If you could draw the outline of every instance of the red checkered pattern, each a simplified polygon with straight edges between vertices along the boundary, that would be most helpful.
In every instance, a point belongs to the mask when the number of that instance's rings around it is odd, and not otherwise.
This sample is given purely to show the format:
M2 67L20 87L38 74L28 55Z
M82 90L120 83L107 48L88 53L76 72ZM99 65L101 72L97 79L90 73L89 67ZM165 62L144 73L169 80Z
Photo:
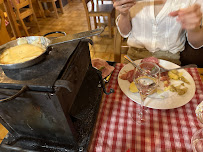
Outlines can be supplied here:
M174 152L187 151L192 151L191 142L192 135L201 128L200 124L197 119L195 114L195 110L197 106L203 99L203 85L200 78L199 74L196 68L191 68L186 70L190 73L194 80L196 85L196 91L195 95L191 101L185 105L181 107L175 109L165 110L157 110L149 108L150 116L148 123L144 125L138 125L132 120L131 115L139 105L131 100L123 93L119 87L117 80L118 74L121 69L124 65L119 63L115 65L115 69L112 75L110 82L106 86L108 92L111 87L116 92L109 95L103 95L101 107L99 112L98 119L97 123L90 149L91 152L137 152L141 151L154 152L163 152L167 151Z

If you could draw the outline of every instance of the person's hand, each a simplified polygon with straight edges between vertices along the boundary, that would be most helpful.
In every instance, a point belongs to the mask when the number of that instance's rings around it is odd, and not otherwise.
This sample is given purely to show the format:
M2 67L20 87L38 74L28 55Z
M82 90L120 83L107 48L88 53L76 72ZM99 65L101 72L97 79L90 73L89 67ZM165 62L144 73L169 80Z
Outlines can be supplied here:
M120 14L126 16L124 15L128 15L130 7L131 8L134 4L135 6L135 0L112 0L114 1L113 5L117 11L118 10L120 13Z
M177 21L181 24L183 29L188 30L194 30L200 27L202 17L201 6L197 4L195 4L191 6L190 7L178 10L170 13L169 15L173 17L177 17Z

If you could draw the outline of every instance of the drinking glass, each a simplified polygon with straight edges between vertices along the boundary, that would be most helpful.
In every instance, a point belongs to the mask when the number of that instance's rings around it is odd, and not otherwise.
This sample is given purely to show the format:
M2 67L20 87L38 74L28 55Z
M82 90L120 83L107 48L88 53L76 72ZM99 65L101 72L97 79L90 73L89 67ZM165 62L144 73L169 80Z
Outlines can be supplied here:
M192 146L192 148L194 152L203 152L203 128L199 130L193 135L193 136L191 140ZM203 124L203 100L197 107L195 111L197 117L199 121L199 122Z
M203 128L199 130L193 135L193 136L191 140L192 146L194 152L203 152Z
M160 74L160 68L155 63L149 62L144 62L137 65L139 66L135 69L134 74L134 81L137 88L139 92L141 98L141 102L140 106L141 107L136 109L136 114L133 113L132 116L133 119L136 123L140 124L144 124L148 115L149 114L147 110L144 109L144 102L148 95L153 94L157 87L159 82Z

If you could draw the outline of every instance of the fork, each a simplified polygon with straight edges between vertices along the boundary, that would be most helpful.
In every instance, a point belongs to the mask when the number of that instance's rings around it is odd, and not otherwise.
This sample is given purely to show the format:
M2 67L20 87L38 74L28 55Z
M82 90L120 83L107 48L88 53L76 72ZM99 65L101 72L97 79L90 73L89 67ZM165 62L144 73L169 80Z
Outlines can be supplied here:
M171 69L167 69L161 66L159 66L160 68L160 73L167 72L173 70L175 70L187 68L193 68L191 67L196 68L197 68L197 65L195 64L190 64L176 68ZM137 68L138 66L134 63L136 62L133 62L131 58L127 55L125 55L124 58L128 60L133 66Z
M136 62L132 62L134 61L127 55L125 55L124 58L127 59L135 68L139 67L134 63Z

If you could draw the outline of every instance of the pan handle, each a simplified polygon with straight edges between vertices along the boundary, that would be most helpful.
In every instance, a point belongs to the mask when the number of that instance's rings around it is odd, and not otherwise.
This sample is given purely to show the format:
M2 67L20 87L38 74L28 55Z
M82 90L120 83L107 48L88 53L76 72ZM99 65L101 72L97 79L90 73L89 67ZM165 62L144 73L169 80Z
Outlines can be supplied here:
M20 95L27 90L28 90L28 86L26 85L22 87L20 91L13 95L7 98L3 99L0 100L0 103L3 102L9 101L14 99Z
M43 35L45 38L48 34L49 35L57 33L60 33L64 35L65 37L66 35L66 33L62 31L52 31L54 32L50 32Z

